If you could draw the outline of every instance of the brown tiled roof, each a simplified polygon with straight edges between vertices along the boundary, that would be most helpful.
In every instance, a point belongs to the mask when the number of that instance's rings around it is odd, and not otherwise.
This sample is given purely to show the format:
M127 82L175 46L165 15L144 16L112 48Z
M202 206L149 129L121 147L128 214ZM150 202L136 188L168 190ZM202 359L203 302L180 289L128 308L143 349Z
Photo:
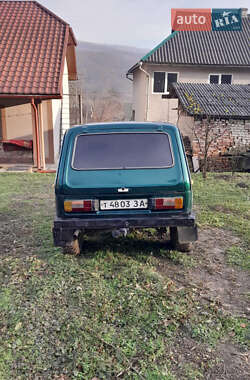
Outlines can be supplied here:
M76 45L72 30L66 22L35 1L0 1L0 96L7 95L24 95L53 96L57 97L62 95L62 78L65 58L67 50L68 44Z

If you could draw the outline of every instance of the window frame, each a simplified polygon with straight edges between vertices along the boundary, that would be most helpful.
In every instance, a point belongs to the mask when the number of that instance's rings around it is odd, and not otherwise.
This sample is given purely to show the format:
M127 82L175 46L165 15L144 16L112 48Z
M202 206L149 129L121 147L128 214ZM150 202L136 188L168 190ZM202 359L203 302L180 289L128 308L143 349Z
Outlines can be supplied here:
M138 132L109 132L87 133L82 133L75 136L74 141L71 160L71 169L78 171L86 171L105 170L133 170L154 169L164 169L171 168L175 166L175 157L173 153L173 149L171 135L167 132L140 132L136 131ZM167 135L169 143L171 157L172 159L172 165L167 166L155 167L157 166L143 167L131 167L125 168L125 169L121 167L99 168L92 168L88 169L84 168L78 168L74 167L74 161L77 142L77 141L80 136L101 135L109 135L112 134L163 134Z
M177 76L177 81L178 83L179 73L179 72L166 71L162 71L156 70L158 71L153 71L152 82L152 94L163 94L168 95L169 93L169 91L167 91L168 83L168 74L176 74ZM154 73L157 73L155 72L160 73L165 73L165 81L164 92L155 92L154 89Z
M210 84L214 84L212 83L210 83L210 76L214 76L212 75L216 76L215 75L219 77L219 81L218 84L221 84L221 81L222 75L227 75L229 76L230 74L231 78L231 83L229 84L233 84L233 74L229 73L209 73L208 79L208 83Z

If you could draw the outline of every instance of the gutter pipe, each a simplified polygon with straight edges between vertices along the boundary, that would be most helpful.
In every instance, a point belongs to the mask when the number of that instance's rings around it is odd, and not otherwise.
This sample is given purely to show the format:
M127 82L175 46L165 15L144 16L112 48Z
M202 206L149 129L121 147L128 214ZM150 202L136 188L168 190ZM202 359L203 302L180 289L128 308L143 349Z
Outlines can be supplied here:
M146 120L144 121L148 121L148 117L149 101L149 82L150 74L144 69L142 67L143 62L141 60L139 63L139 70L140 70L146 74L148 80L147 81L147 86L146 95L147 99L146 106Z

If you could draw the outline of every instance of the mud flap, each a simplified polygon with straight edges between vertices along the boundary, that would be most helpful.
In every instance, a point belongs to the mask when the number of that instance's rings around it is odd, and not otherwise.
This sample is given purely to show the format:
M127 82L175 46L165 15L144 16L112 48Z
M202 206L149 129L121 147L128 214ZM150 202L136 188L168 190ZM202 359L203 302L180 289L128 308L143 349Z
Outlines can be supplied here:
M177 227L178 235L178 242L181 243L192 242L198 240L198 232L197 225L193 225L195 226L185 226Z
M53 228L52 231L53 231L53 235L54 245L57 246L65 247L67 244L73 240L74 240L74 235L76 231L77 230L71 229Z

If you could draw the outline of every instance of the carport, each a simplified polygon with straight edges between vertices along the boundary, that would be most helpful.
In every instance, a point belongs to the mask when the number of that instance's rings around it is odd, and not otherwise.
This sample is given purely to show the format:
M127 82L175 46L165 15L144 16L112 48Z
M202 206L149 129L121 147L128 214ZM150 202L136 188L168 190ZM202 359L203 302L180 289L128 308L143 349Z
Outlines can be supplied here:
M32 149L31 164L39 170L45 169L47 164L56 164L58 157L62 135L69 127L69 91L68 80L77 80L75 50L76 42L73 32L69 25L56 15L35 1L5 1L0 3L0 139L1 145L6 144L28 147ZM12 154L12 159L21 165L24 156ZM4 154L2 158L0 149L0 163L3 164Z
M27 140L23 135L24 140L20 140L28 143L32 139L31 150L32 148L32 161L30 162L33 166L38 168L38 170L46 168L45 153L44 128L43 121L43 113L44 101L62 97L26 96L22 96L15 94L7 96L5 95L0 95L1 124L1 136L2 144L6 144L14 140L8 139L8 122L6 119L6 113L13 107L25 105L30 112L30 121L29 125L26 125L26 129L30 129L30 135ZM48 136L49 140L49 150L53 149L53 131L51 127L51 132ZM27 154L24 159L16 163L23 164L27 164ZM6 157L6 162L3 161L5 157L2 157L2 164L4 163L8 164L8 157ZM18 161L19 157L13 154L13 160ZM9 162L13 164L13 161Z

